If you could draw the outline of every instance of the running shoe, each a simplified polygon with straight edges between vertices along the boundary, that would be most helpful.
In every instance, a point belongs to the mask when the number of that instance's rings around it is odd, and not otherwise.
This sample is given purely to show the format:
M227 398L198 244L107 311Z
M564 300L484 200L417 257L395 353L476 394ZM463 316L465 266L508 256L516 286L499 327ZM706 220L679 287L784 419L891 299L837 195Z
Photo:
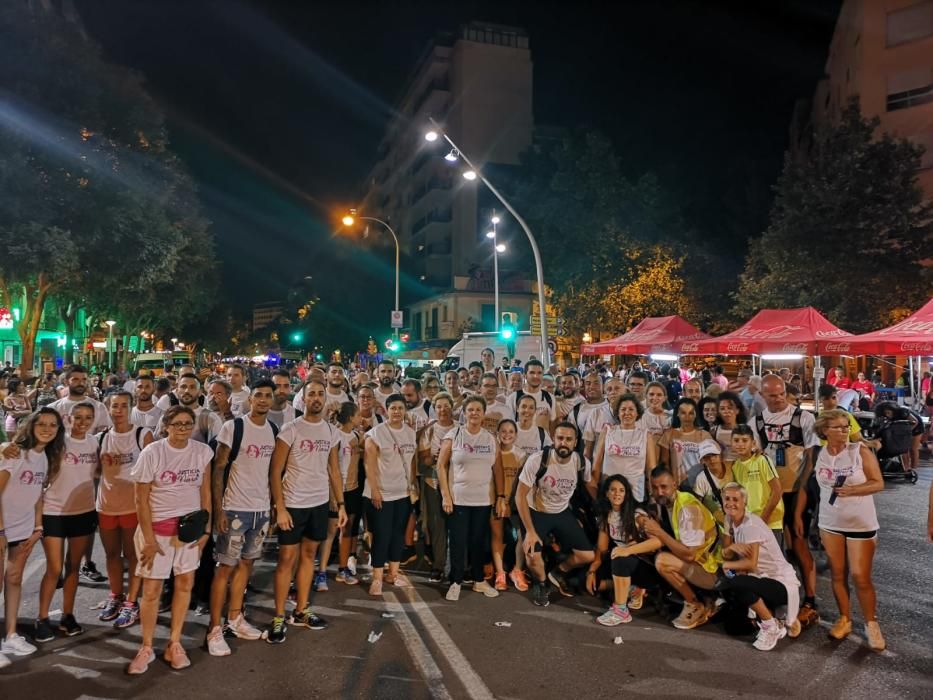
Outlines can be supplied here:
M355 555L348 556L347 566L346 568L353 576L357 576L357 559Z
M246 619L242 611L236 618L227 621L227 629L237 638L249 640L257 640L261 638L262 634L261 630L250 624Z
M501 571L496 573L494 584L495 591L506 591L508 588L506 576L505 571Z
M8 657L1 653L0 654L0 669L4 668L8 666L12 663Z
M474 583L472 587L472 591L481 593L488 598L494 598L499 596L499 592L494 587L489 585L486 581L480 581Z
M359 579L352 573L349 568L342 568L338 570L337 581L341 582L348 585L356 585L359 583Z
M107 581L107 577L98 571L94 562L88 561L86 564L81 566L79 570L79 580L86 583L99 583Z
M211 656L227 656L231 654L231 650L224 637L222 626L218 625L209 631L206 639L208 651Z
M112 621L116 619L124 602L124 596L111 593L108 597L104 604L104 606L99 615L99 620L104 621Z
M166 648L163 657L166 662L175 670L180 670L188 667L192 664L185 650L179 642L170 642Z
M842 640L848 637L852 631L852 623L850 619L844 616L840 616L828 633L831 638L838 640Z
M886 642L881 632L880 627L877 621L868 621L865 627L865 634L870 648L875 651L883 651L886 647Z
M78 624L73 614L63 614L59 622L58 629L63 632L68 638L82 634L84 630L82 626Z
M443 581L444 575L443 571L435 569L430 572L428 579L429 583L439 583Z
M455 602L459 600L461 591L461 584L455 583L451 583L445 596L445 599L452 602Z
M800 607L798 614L798 619L804 629L817 624L820 619L819 613L814 604L805 601Z
M10 654L16 656L24 656L29 655L37 651L37 647L30 643L22 636L15 633L5 637L0 645L0 653L5 654Z
M645 595L645 588L631 587L629 594L629 598L627 607L631 610L638 610L642 608Z
M573 597L574 593L570 588L563 574L559 569L555 568L548 573L547 578L558 590L564 597Z
M674 627L685 630L692 629L705 623L709 617L709 611L707 607L700 603L685 603L682 610L678 617L674 619L672 623Z
M118 615L113 624L114 629L122 629L127 628L137 623L139 618L139 607L137 603L126 601L121 607Z
M306 606L301 612L293 612L290 621L291 624L298 626L303 626L313 630L322 630L327 628L328 624L326 620L314 613L310 606Z
M34 639L36 642L43 643L54 640L55 636L54 630L50 622L49 618L36 619L35 626Z
M632 617L627 606L620 606L612 604L606 612L596 618L596 622L605 626L616 626L620 624L627 623L632 621Z
M277 616L272 618L271 624L268 630L266 641L271 644L279 644L285 641L287 633L287 625L284 616Z
M533 596L533 603L538 606L545 607L549 606L549 599L548 586L546 582L535 582L532 587Z
M753 644L754 648L763 651L769 651L775 648L778 641L786 636L787 632L785 626L775 619L772 618L768 623L762 622L755 641Z
M327 575L325 571L318 571L315 575L313 585L313 590L321 592L325 592L329 591L327 579Z
M517 590L523 592L529 590L529 583L523 570L512 570L509 574L509 578Z
M135 657L129 665L126 672L130 675L139 675L144 673L148 670L149 666L155 659L155 653L151 646L141 646Z

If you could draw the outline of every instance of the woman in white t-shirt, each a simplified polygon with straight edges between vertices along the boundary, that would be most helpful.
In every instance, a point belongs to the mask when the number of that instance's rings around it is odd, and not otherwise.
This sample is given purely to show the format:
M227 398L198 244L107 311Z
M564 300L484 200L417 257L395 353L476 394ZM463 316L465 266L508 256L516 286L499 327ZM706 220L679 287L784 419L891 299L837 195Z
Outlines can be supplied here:
M490 483L495 484L496 515L503 518L507 505L503 479L502 465L497 439L482 426L486 408L486 401L480 395L472 395L463 402L465 424L454 428L444 437L438 460L438 477L443 500L443 510L449 515L448 526L451 564L450 583L446 598L451 601L458 601L468 557L471 569L474 591L483 593L487 597L496 597L500 594L483 579L486 548L490 541L490 507L493 501L490 492Z
M533 396L526 394L519 399L516 409L518 417L516 441L513 448L526 457L542 450L553 443L547 431L536 424L537 406L537 401Z
M182 614L172 614L169 641L164 653L164 659L175 671L190 666L190 661L181 643L182 629L190 601L195 572L200 564L201 552L211 533L210 515L212 506L210 473L213 454L211 448L190 438L197 422L195 414L189 407L178 405L168 409L162 416L162 425L168 437L145 446L131 474L136 486L139 522L134 540L138 560L137 575L143 579L140 611L142 645L126 671L132 675L144 673L155 658L153 639L164 580L174 574L172 609ZM201 535L194 533L196 539L186 542L179 539L181 517L204 511L208 514Z
M671 426L671 413L664 408L667 397L667 391L662 383L655 381L648 384L645 391L645 411L640 421L646 428L656 447L661 437Z
M439 583L442 579L447 558L447 519L442 507L442 501L438 483L437 462L443 438L456 426L453 417L453 399L448 392L440 392L434 397L433 405L438 419L425 427L419 435L418 456L419 475L422 481L421 502L422 526L429 541L431 554L432 567L429 576L429 582Z
M819 452L814 468L820 491L819 522L820 535L830 563L833 593L840 611L840 617L828 633L835 639L844 639L852 632L851 605L848 582L851 576L866 623L866 637L871 648L879 652L886 647L876 616L876 594L871 577L879 527L872 494L884 490L883 480L877 459L872 451L862 443L849 443L849 414L840 408L822 412L816 420L816 432L826 439L827 443Z
M710 426L710 433L722 449L722 459L728 470L736 460L736 456L732 448L732 432L737 425L745 425L748 421L744 405L738 395L729 391L721 393L717 398L717 417L715 423Z
M757 650L767 651L773 649L779 640L788 634L795 638L800 632L800 623L797 619L799 604L799 583L793 566L787 562L772 530L760 517L748 511L746 506L748 497L746 489L736 482L730 482L721 489L726 517L722 568L725 576L716 581L716 590L729 591L734 602L753 611L760 621L758 635L753 645ZM791 623L787 626L775 618L776 611L784 608L784 620Z
M36 648L17 633L18 614L22 592L22 577L26 562L34 546L42 536L43 487L58 476L64 451L65 431L61 416L54 409L43 407L21 421L12 443L4 446L0 461L0 591L4 596L5 636L0 644L0 667L8 664L7 654L22 656L35 652Z
M659 461L667 465L673 474L675 482L681 485L685 483L692 488L694 481L701 468L698 453L699 444L712 436L705 430L698 428L698 411L696 402L689 398L680 398L675 405L671 429L665 432L658 443L659 451Z
M359 407L350 400L341 404L336 414L339 463L344 491L344 502L348 520L340 535L338 557L338 571L337 580L350 585L358 585L359 581L349 568L349 556L356 551L359 524L362 516L362 500L361 445L362 441L359 431L361 421ZM322 543L321 561L329 560L330 546L325 550Z
M73 615L80 563L90 548L97 521L94 481L99 473L98 444L96 439L88 433L95 421L95 405L81 402L72 409L71 431L65 438L65 449L60 470L45 491L43 510L43 545L46 561L46 570L40 585L39 606L35 637L39 643L51 641L55 635L49 619L49 608L63 569L65 573L63 584L62 615L57 628L68 636L74 636L84 632ZM64 555L67 541L67 561Z
M605 477L616 474L625 476L636 502L641 503L646 500L646 481L649 473L657 464L654 441L650 438L647 428L639 422L645 412L635 394L627 393L619 397L613 404L613 412L619 421L619 425L608 425L603 428L594 452L594 473L598 481Z
M388 421L378 425L366 434L364 456L366 479L363 494L368 525L372 533L371 555L373 576L369 591L370 595L377 596L382 594L383 582L409 588L412 584L399 570L406 529L413 500L417 500L415 458L416 454L416 435L414 430L405 423L406 404L403 395L395 393L388 396L385 403ZM388 563L388 573L384 575L385 564Z

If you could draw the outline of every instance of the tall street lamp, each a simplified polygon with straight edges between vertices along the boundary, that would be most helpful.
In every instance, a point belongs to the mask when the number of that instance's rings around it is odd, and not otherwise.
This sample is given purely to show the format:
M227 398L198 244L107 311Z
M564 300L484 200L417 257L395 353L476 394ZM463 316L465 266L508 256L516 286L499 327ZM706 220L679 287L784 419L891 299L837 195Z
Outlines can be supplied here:
M497 226L501 219L494 212L491 221L493 228L486 233L487 238L491 239L493 244L494 274L494 289L495 311L495 331L499 332L500 316L499 291L498 259L498 255L505 252L506 246L497 242Z
M490 182L432 117L428 117L433 128L425 133L425 140L429 142L436 142L441 136L453 149L449 155L461 158L468 168L463 174L464 178L471 181L478 179L484 184L518 222L528 238L534 256L538 289L538 298L540 313L540 333L543 364L547 367L550 363L547 334L547 317L544 284L543 266L539 249L536 241L528 225L505 198Z
M108 362L110 371L113 372L113 353L114 349L113 344L113 327L117 321L108 320L105 322L108 326L108 342L109 360Z
M351 209L349 213L343 217L342 222L346 227L351 227L358 220L370 221L380 224L391 234L395 244L395 304L394 309L396 316L399 311L399 271L400 249L398 237L390 225L386 222L380 219L374 217L358 215L355 209ZM393 329L395 338L398 339L399 333L398 326Z

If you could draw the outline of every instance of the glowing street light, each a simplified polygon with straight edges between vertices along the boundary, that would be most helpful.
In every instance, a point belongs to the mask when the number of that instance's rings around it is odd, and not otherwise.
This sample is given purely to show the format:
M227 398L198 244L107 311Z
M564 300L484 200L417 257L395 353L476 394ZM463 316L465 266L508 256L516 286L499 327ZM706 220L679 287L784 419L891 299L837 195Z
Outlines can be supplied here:
M342 218L342 223L348 227L352 226L356 220L362 220L374 222L381 225L392 235L395 245L395 304L394 309L396 313L399 311L399 271L400 249L399 240L395 232L389 224L382 220L374 217L364 216L359 216L355 209L351 209L349 213ZM394 328L394 332L396 339L398 336L398 328ZM435 140L437 136L435 133Z
M112 320L108 320L104 322L108 325L108 342L109 358L108 362L109 368L112 373L113 369L113 327L117 322Z
M492 230L491 230L486 233L486 237L492 239L496 238L496 231Z
M494 247L498 253L503 253L507 250L505 244L498 244Z
M477 177L477 173L473 170L465 170L462 175L466 180L470 181L474 181Z
M459 158L459 152L455 149L450 150L444 157L448 162L456 162Z
M434 142L438 140L439 136L437 131L433 130L430 130L425 133L425 140L429 142Z
M342 220L343 225L349 227L353 225L355 221L353 216L348 214L343 217Z
M495 225L499 224L501 220L500 217L494 214L491 218L491 223Z

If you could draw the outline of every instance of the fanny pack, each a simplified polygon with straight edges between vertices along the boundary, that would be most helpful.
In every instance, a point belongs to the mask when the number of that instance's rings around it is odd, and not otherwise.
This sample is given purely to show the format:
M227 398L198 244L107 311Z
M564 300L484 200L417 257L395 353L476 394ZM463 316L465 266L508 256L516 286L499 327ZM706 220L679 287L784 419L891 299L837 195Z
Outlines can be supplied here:
M201 509L179 517L177 537L179 541L186 543L195 542L206 533L206 530L210 517L209 511Z

